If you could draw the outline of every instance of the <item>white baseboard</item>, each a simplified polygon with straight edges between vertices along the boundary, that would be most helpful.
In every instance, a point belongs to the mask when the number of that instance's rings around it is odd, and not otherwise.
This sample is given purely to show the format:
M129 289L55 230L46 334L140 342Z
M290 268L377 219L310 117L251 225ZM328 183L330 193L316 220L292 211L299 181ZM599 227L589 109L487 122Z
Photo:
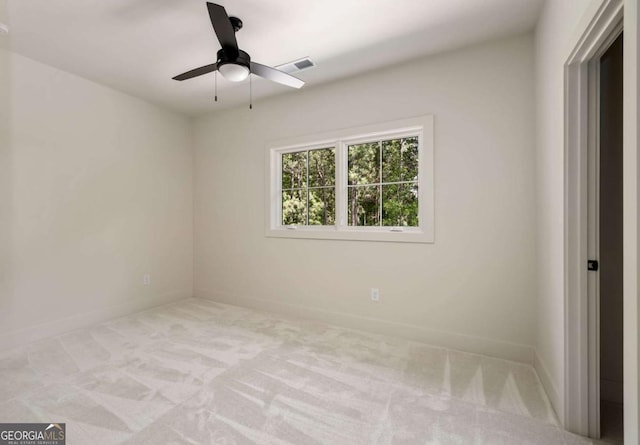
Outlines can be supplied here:
M82 328L141 311L171 303L183 299L192 297L191 290L175 292L146 298L138 298L129 302L121 303L55 320L18 330L0 333L0 351L22 346L37 341L77 329Z
M622 404L624 397L623 386L623 382L619 381L615 381L604 379L600 379L600 386L601 400Z
M558 389L537 351L534 351L534 367L546 392L552 406L561 425L564 426L564 409L563 400L560 396Z
M423 327L345 313L336 312L310 307L266 300L212 291L205 291L201 290L194 293L197 298L204 298L232 305L243 306L248 308L284 314L290 316L309 319L336 325L387 335L404 338L446 348L491 356L503 359L533 364L534 347L530 346L450 332L436 330Z

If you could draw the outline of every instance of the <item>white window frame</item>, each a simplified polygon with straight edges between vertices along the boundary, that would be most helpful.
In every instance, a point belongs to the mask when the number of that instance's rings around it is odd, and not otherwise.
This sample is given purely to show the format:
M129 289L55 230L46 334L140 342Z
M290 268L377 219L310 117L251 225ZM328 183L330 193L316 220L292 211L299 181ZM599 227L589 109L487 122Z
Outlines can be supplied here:
M267 182L265 202L266 225L265 236L272 237L319 239L422 243L433 243L435 232L434 219L435 215L434 164L434 121L433 114L395 121L276 141L266 144L266 176ZM348 146L354 144L407 137L418 136L418 201L419 227L357 226L347 226L347 175L348 163L346 158ZM336 194L335 198L336 214L336 226L282 226L281 162L283 153L312 150L322 148L334 148L336 159Z

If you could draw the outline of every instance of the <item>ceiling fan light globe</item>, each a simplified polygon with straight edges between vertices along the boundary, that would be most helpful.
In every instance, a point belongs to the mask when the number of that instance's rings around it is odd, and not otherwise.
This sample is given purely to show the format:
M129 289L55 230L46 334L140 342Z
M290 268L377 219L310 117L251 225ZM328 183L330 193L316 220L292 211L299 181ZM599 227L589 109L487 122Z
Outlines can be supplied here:
M243 65L232 63L226 63L228 64L221 65L218 69L222 76L226 79L233 82L239 82L245 80L248 76L250 72L249 68Z

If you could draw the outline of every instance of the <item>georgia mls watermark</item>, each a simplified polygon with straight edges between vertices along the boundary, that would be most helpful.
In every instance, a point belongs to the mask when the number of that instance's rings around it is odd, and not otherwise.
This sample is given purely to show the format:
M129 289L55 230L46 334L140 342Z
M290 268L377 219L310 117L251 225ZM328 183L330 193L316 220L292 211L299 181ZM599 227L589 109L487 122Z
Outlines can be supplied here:
M65 445L66 433L66 427L64 423L20 423L14 424L0 423L0 445Z

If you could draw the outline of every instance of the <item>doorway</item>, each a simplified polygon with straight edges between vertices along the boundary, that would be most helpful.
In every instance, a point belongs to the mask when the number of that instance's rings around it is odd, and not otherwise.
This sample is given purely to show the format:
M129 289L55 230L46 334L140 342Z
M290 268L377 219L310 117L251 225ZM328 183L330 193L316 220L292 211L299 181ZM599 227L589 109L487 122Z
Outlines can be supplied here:
M623 37L621 33L598 60L598 99L599 141L597 165L594 171L599 172L598 189L595 197L598 221L594 221L598 231L596 251L599 255L598 282L595 289L599 315L599 343L600 427L601 437L609 443L622 444L624 435L623 422L623 224L623 71Z
M615 243L622 239L622 230L615 229L623 217L615 211L616 206L623 207L618 197L622 195L622 165L616 154L617 147L609 148L622 125L623 109L619 110L619 117L615 118L616 94L621 94L623 71L617 79L617 51L622 43L624 8L624 0L604 0L588 23L584 23L581 33L565 63L565 275L565 378L563 416L564 426L568 431L598 439L603 431L606 436L616 433L608 422L601 430L602 407L605 411L605 422L609 420L609 406L601 402L614 398L618 378L616 368L618 361L616 349L623 342L615 340L622 327L621 321L612 321L620 311L616 309L616 296L615 284L622 273L622 259L617 256L618 249ZM601 290L603 270L605 277L605 290Z

